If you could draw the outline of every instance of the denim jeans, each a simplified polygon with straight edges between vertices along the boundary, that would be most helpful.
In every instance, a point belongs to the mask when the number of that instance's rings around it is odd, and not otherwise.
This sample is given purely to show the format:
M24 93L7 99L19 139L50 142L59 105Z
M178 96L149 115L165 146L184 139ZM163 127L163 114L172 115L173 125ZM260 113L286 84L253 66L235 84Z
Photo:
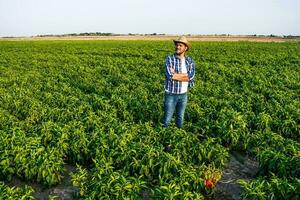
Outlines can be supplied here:
M183 125L184 118L184 114L187 103L187 93L181 94L173 94L166 92L165 91L164 102L164 112L163 125L164 127L168 127L169 124L175 111L176 122L176 126L180 129Z

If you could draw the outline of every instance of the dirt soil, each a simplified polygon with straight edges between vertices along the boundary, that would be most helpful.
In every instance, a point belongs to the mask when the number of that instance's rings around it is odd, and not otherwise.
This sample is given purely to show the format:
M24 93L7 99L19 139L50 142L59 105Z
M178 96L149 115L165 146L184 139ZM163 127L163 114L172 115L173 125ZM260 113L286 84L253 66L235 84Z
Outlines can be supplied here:
M215 197L216 200L222 199L223 200L239 200L241 199L242 189L238 182L239 179L250 180L254 178L258 170L259 164L256 160L246 155L242 155L241 153L237 152L232 152L230 156L230 158L229 162L225 168L223 172L223 175L221 179L216 186L217 192L216 196Z
M70 173L75 171L75 167L70 165L66 165L65 168L65 173L63 174L64 178L63 177L63 182L57 185L50 188L45 187L38 183L36 183L24 181L16 177L12 177L14 178L7 184L10 186L15 186L24 188L25 186L26 185L31 186L34 190L34 191L33 195L36 200L48 200L49 196L56 197L58 197L55 199L64 200L73 200L76 195L80 191L72 186L71 180Z
M29 37L0 37L0 41L3 40L172 40L178 38L178 35L115 35L113 36L55 36L39 37L35 36ZM273 37L267 36L255 36L233 35L186 35L187 39L190 41L241 41L264 42L300 42L300 37L294 38Z

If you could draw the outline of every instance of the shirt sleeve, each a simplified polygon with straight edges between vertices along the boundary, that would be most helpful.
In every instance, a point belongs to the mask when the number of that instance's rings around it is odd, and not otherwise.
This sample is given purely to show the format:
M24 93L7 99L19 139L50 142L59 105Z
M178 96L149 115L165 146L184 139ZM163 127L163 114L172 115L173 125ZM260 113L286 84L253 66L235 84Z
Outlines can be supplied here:
M195 64L193 60L191 58L191 60L188 70L189 84L189 85L191 88L194 84L195 68Z
M166 79L172 80L173 74L171 71L172 66L171 57L169 56L167 56L165 60L165 73Z

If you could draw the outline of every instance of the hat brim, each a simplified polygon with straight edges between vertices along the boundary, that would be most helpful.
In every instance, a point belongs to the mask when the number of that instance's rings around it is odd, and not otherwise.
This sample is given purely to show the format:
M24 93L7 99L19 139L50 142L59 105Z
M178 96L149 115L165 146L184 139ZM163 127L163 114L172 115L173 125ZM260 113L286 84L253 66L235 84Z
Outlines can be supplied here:
M189 50L190 47L190 44L187 43L182 41L177 40L173 40L173 41L176 46L176 43L181 43L187 46Z

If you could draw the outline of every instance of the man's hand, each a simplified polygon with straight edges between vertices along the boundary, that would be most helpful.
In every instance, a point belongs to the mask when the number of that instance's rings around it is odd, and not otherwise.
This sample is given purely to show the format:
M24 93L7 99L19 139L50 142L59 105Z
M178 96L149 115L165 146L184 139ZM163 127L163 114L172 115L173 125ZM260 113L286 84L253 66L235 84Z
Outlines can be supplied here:
M170 72L173 74L175 74L175 69L171 66Z

